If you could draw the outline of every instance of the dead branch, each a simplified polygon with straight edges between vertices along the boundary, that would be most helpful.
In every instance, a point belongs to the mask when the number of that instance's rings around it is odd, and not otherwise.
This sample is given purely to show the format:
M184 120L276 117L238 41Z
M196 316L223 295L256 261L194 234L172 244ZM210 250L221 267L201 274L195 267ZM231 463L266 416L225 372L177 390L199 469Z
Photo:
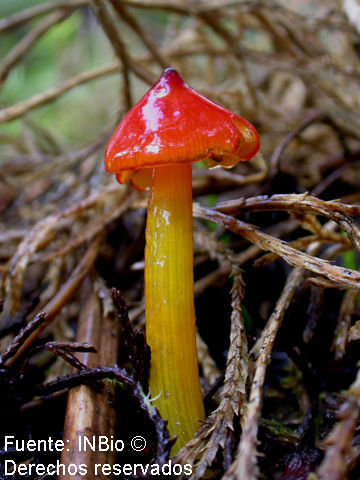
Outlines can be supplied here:
M122 66L123 89L124 95L124 103L127 112L132 106L132 96L129 77L129 70L130 68L129 57L123 41L119 32L112 18L107 9L105 0L93 0L93 5L94 3L96 13L109 40L111 45L120 61Z
M344 295L339 314L337 325L334 336L332 348L334 350L336 359L339 360L342 358L345 353L346 346L348 333L351 325L351 318L356 306L356 302L358 298L358 291L347 291Z
M79 437L85 434L90 439L94 436L105 435L109 437L115 434L116 418L113 399L115 392L113 387L97 391L89 386L83 385L70 390L68 397L64 431L64 440L68 446L62 453L61 462L67 465L72 463L79 464L85 464L90 467L88 475L90 480L94 474L93 466L96 462L111 464L115 461L115 452L110 451L104 452L94 452L90 449L85 452L79 450ZM100 367L104 365L109 366L116 364L117 360L119 337L119 330L117 322L108 315L103 316L99 299L89 278L83 287L82 296L82 306L76 338L78 342L85 342L95 345L99 354L84 354L80 357L86 368ZM69 478L65 475L64 479Z
M32 48L33 44L47 32L52 27L68 17L74 10L69 8L57 12L46 18L45 21L29 32L8 54L0 64L0 87L6 79L10 72L28 51Z
M269 363L272 350L277 332L281 325L282 320L289 306L303 275L303 270L297 267L288 278L287 282L266 327L263 332L261 346L256 355L256 361L255 372L252 379L247 411L243 423L243 431L236 457L234 462L223 478L227 480L232 479L241 478L245 480L255 480L258 474L256 456L256 443L258 427L262 404L263 392L266 370Z
M359 417L360 407L360 373L358 372L356 380L351 386L348 392L348 399L342 407L339 415L340 421L334 428L326 440L326 444L329 446L326 452L325 457L317 472L319 480L343 480L347 474L349 467L346 456L351 454L354 432Z
M101 238L97 238L89 247L88 249L66 283L62 287L59 291L43 309L46 314L46 320L35 329L16 352L5 364L9 365L13 364L29 347L39 336L44 329L52 322L57 314L63 307L73 296L81 285L84 279L91 269L92 268L97 256Z
M206 470L213 462L220 448L224 448L226 439L233 428L234 415L244 414L245 388L247 376L247 342L241 310L241 304L245 291L240 269L235 267L232 273L234 277L234 283L232 291L232 307L230 344L225 375L224 385L220 394L220 406L207 419L205 424L198 431L190 442L180 450L176 458L177 462L194 465L197 458L201 455L201 458L196 465L196 470L193 474L193 478L200 479Z
M57 87L50 87L47 91L39 93L28 99L6 108L0 109L0 123L8 122L23 116L30 111L53 101L61 95L74 88L87 82L119 71L120 66L120 62L114 62L110 64L93 70L88 72L84 72L66 81L61 85Z
M257 228L216 211L196 205L194 207L194 216L214 222L240 235L263 250L270 251L277 254L292 266L300 266L318 275L324 276L331 281L349 288L358 289L360 284L360 274L355 271L338 267L318 258L310 256L290 247L284 242L264 233L259 232Z

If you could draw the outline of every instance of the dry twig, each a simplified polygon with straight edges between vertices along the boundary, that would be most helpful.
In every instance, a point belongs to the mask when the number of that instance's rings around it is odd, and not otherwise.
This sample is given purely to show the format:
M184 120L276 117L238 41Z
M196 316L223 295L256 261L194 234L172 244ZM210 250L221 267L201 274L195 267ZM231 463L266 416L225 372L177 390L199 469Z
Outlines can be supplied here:
M114 400L115 390L110 386L104 390L98 391L89 386L83 385L70 390L68 397L64 431L64 440L68 446L62 453L61 462L67 465L72 464L84 464L89 467L88 474L89 478L94 478L94 465L99 462L112 465L115 461L115 452L110 449L105 452L94 452L90 449L86 451L79 450L79 438L85 434L91 441L93 437L103 435L109 438L115 434L116 420L116 413L114 407ZM95 345L98 354L83 354L81 359L86 368L115 365L117 361L119 338L119 326L113 315L106 314L102 311L99 298L88 279L83 288L82 297L82 306L77 335L77 342L85 342Z
M271 354L278 329L280 328L282 320L289 306L303 275L303 270L297 267L290 275L274 310L262 334L262 340L258 342L259 348L257 352L253 350L252 354L256 359L255 370L252 380L246 415L243 421L243 432L236 457L234 462L223 478L226 479L232 479L241 478L245 480L255 480L258 474L256 458L256 446L257 434L262 404L263 392L266 370L269 364Z
M325 441L329 447L326 452L325 457L318 470L318 476L319 480L342 480L346 477L349 467L347 457L351 452L352 448L352 442L354 435L354 431L356 427L360 412L360 373L358 372L356 380L351 386L348 392L348 398L341 408L339 415L340 420Z

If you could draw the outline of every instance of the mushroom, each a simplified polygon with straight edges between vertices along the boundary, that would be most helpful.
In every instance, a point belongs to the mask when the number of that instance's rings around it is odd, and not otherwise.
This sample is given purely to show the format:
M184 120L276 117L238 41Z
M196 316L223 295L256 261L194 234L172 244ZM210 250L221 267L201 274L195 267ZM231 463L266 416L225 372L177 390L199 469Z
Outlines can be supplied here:
M167 420L170 433L178 438L172 452L174 453L190 440L199 427L199 420L204 419L204 409L200 387L196 342L193 279L192 162L203 161L210 167L218 166L229 167L253 157L259 149L259 137L254 127L246 120L206 98L188 86L174 69L168 68L163 73L160 79L123 119L109 142L105 156L106 171L115 174L120 183L131 181L139 189L150 189L146 231L145 272L146 337L151 349L150 391L155 404L163 417Z

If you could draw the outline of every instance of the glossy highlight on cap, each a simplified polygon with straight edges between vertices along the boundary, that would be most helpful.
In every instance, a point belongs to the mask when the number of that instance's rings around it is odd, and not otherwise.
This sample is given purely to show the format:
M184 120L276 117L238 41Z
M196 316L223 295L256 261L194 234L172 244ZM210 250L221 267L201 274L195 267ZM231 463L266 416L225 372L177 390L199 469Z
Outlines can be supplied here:
M141 188L147 188L149 173L140 173L141 169L147 169L164 165L190 163L203 160L211 167L220 165L226 168L234 165L240 161L247 161L255 155L259 148L259 137L255 128L246 120L201 95L186 84L174 69L168 68L163 73L159 80L147 93L128 113L117 128L108 145L105 156L105 167L108 172L117 174L117 178L120 183L130 181Z

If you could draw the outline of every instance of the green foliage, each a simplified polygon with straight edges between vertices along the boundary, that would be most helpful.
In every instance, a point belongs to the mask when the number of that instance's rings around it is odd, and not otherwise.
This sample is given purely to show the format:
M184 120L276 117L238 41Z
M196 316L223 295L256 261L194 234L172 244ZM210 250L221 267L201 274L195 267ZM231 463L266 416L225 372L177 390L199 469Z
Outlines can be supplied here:
M42 91L50 86L55 84L62 75L61 68L59 61L73 41L81 21L79 14L74 14L64 21L55 26L36 42L33 48L11 73L2 90L1 95L1 99L4 103L11 104L27 98L32 95Z
M358 270L358 264L355 251L353 250L346 252L343 254L343 258L344 266L349 269Z
M112 53L105 41L99 29L95 29L90 17L89 24L84 28L84 11L78 10L63 21L53 27L49 31L36 41L31 49L11 72L3 86L0 96L0 105L11 105L25 100L54 86L59 85L69 78L111 60ZM59 97L59 99L30 113L31 117L54 134L59 140L70 144L88 141L91 136L97 137L109 122L109 114L113 113L113 97L118 81L115 75L76 88ZM4 58L22 37L43 19L37 19L25 28L20 27L4 37L6 42L0 42L0 53ZM21 135L23 122L19 120L0 126L0 131L13 135Z
M244 318L245 326L246 331L249 333L254 333L256 329L255 328L255 323L251 315L248 310L243 303L241 306L241 311Z

